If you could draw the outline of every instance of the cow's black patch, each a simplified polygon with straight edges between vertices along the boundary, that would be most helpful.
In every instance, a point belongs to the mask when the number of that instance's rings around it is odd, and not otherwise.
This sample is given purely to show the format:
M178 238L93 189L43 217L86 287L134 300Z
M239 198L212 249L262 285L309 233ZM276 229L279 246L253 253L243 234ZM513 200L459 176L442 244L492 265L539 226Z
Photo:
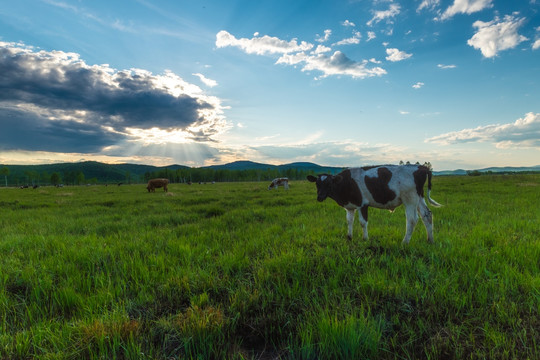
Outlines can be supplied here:
M362 194L355 180L352 178L350 170L345 170L338 174L342 180L334 182L330 196L333 199L341 206L344 206L350 203L358 206L362 206Z
M360 207L362 203L362 196L359 188L355 180L352 178L350 170L345 170L333 178L331 190L329 194L329 197L335 200L342 207L350 203Z
M334 177L333 175L321 174L316 178L312 176L308 176L308 180L312 182L316 182L318 197L318 201L322 201L328 197L329 197L336 201L339 205L343 207L351 203L359 207L362 205L362 195L356 181L352 178L350 170L345 170Z
M413 174L415 184L417 193L420 197L424 197L424 192L423 188L429 173L429 169L427 167L423 166L419 166L418 169Z
M381 204L385 204L395 199L396 195L394 191L389 188L389 183L392 177L392 172L385 167L380 167L377 171L377 177L370 177L366 175L364 179L366 186L372 195L375 201Z
M361 207L360 212L363 218L367 223L368 219L368 207L369 206L365 205Z

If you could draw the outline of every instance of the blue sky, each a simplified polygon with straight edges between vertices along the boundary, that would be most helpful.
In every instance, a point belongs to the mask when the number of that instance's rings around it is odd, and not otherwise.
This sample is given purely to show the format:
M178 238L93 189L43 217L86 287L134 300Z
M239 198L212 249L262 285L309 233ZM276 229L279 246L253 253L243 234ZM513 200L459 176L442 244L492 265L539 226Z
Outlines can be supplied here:
M200 166L246 160L276 164L305 161L332 166L355 166L404 161L431 162L436 170L481 168L491 166L540 166L540 0L496 0L204 1L18 0L0 4L0 164L19 164L93 160L114 163L127 162L160 165L178 164Z

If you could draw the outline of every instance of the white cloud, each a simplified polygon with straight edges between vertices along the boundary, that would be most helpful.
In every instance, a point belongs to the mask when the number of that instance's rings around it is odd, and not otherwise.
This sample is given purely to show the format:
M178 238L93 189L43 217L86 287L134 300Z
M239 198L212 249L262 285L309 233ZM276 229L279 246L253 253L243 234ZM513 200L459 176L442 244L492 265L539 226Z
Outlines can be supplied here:
M452 64L450 65L438 64L437 67L443 69L453 69L457 67L457 66Z
M395 62L404 60L411 57L413 55L407 53L403 51L401 51L395 48L387 48L386 51L387 55L389 55L385 58L389 61Z
M316 41L319 42L326 42L330 38L332 31L333 30L328 29L324 31L324 36L321 37L321 36L317 34Z
M539 26L535 29L537 33L536 38L536 39L532 45L532 49L535 50L539 48L540 48L540 26Z
M318 54L327 52L331 51L331 48L323 45L318 45L316 49L313 52L313 53Z
M522 118L517 119L514 123L500 124L482 126L472 129L465 129L458 131L444 134L427 139L426 142L438 143L445 145L472 142L488 142L492 143L499 148L535 148L540 151L540 113L529 112Z
M355 31L352 37L344 39L333 44L333 46L338 45L347 45L358 44L360 43L361 33L357 31Z
M440 3L440 0L423 0L417 9L417 12L419 12L423 10L424 9L428 9L432 10L436 8Z
M498 52L516 47L521 42L528 40L525 36L519 35L517 31L524 22L526 18L514 18L513 16L507 15L502 22L497 17L491 22L475 21L472 26L478 29L471 39L468 40L468 45L480 50L484 57L488 58L496 56Z
M386 70L379 67L368 68L368 61L358 62L349 59L346 55L339 51L335 51L331 56L323 55L325 54L312 55L308 55L304 53L290 54L285 54L278 59L276 63L280 64L295 65L300 63L304 64L302 71L308 71L315 70L323 72L322 78L332 75L346 75L355 78L364 78L376 76L380 76L386 74Z
M276 64L294 65L302 65L302 71L309 71L314 70L323 72L322 78L332 75L343 75L350 76L354 78L362 78L385 75L387 71L379 67L368 67L369 62L366 60L359 62L350 59L342 52L336 51L331 55L323 54L331 49L322 45L317 46L315 50L308 53L306 51L312 49L313 45L302 41L299 45L296 39L289 42L273 37L266 36L258 37L251 39L237 39L232 35L225 31L220 31L217 35L216 45L219 47L232 46L238 47L250 54L266 55L281 54L281 56L277 59ZM330 32L324 32L329 36Z
M307 142L300 144L277 144L257 146L250 146L246 148L238 149L240 159L248 152L252 161L266 162L270 160L279 163L286 163L300 161L308 161L325 165L330 164L333 166L346 166L346 167L385 163L398 163L401 157L415 159L418 155L412 155L407 148L390 144L372 144L359 142L347 139L342 141L314 142Z
M198 73L191 74L198 77L199 77L202 83L209 87L214 87L218 85L217 81L207 78L202 74Z
M346 27L354 27L356 26L355 23L348 20L346 20L342 22L342 25Z
M255 136L255 141L258 143L274 139L278 138L282 135L280 133L276 133L278 134L264 136L256 137Z
M216 34L216 46L219 48L230 46L238 47L249 54L256 54L260 55L271 54L285 54L293 52L306 51L311 49L314 45L303 41L298 43L296 39L289 41L282 40L278 38L265 35L261 37L254 35L253 39L242 38L238 39L227 31L223 30Z
M411 86L415 89L419 89L425 85L423 82L418 82L415 84Z
M375 32L371 31L368 31L368 37L366 41L369 41L376 38L376 36Z
M480 11L484 9L493 7L492 0L454 0L454 3L449 7L446 10L441 16L441 20L445 20L457 14L462 13L469 14Z
M389 8L388 10L380 11L373 11L373 18L368 21L366 25L371 26L375 23L378 23L383 20L392 18L396 16L400 13L400 5L398 4L390 4Z

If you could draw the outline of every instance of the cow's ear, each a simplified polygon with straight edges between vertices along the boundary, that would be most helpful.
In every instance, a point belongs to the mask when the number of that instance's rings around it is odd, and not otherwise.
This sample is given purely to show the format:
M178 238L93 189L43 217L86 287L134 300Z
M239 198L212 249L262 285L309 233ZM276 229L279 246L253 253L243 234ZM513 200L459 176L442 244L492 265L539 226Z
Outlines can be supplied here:
M308 175L307 178L308 181L311 182L316 182L317 180L317 178L311 175Z
M340 175L335 175L337 176L333 176L333 182L337 184L341 182L343 179L344 178Z

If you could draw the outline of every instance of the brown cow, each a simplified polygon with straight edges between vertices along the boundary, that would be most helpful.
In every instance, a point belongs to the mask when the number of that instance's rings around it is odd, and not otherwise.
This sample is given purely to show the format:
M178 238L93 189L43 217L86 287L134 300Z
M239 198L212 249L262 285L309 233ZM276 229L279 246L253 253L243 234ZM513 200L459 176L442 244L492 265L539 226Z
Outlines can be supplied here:
M165 192L168 192L168 188L167 188L169 181L170 180L162 178L158 178L156 179L152 179L148 181L147 188L148 192L155 192L155 189L163 187Z

